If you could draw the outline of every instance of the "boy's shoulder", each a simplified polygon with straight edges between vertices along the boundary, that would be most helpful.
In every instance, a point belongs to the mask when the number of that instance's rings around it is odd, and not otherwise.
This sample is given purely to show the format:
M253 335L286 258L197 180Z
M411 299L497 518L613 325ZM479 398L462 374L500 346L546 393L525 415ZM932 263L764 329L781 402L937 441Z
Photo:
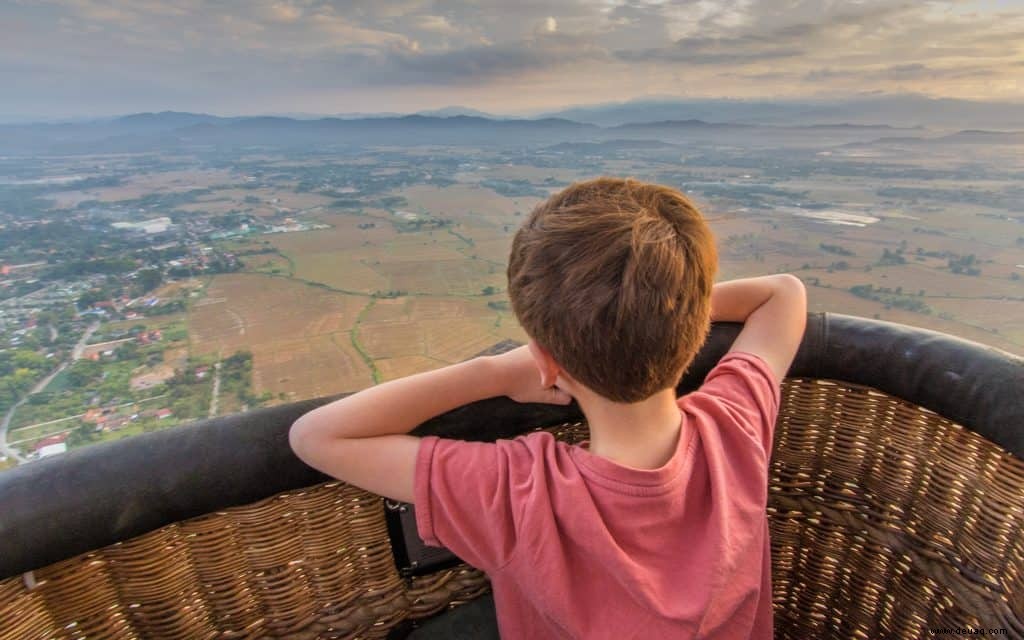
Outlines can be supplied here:
M705 379L704 384L721 375L733 375L745 379L756 379L773 387L780 387L781 382L776 377L767 361L760 355L746 351L734 350L726 353L709 372Z
M730 351L724 355L708 373L700 387L680 397L680 401L689 398L707 398L722 400L749 398L765 405L769 409L777 409L781 398L781 380L778 379L765 359L756 354L742 351Z
M777 379L768 363L757 354L741 351L731 351L724 355L708 374L699 388L679 398L678 403L682 409L697 411L704 415L712 416L718 422L728 421L736 423L770 451L770 446L781 403L781 381Z

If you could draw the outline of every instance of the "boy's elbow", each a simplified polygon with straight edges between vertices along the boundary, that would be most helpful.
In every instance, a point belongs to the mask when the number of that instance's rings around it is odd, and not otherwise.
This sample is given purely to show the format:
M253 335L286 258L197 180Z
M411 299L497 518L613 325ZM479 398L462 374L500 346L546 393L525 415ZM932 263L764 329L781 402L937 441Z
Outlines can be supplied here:
M806 289L802 280L796 276L790 273L776 274L776 278L780 287L784 288L786 291L800 294L801 295L806 296Z
M792 300L793 304L798 305L804 314L806 313L807 301L807 296L806 287L802 280L790 273L786 273L777 275L778 288L786 297Z
M289 446L298 458L308 463L308 452L312 450L315 446L314 442L316 438L312 423L309 419L309 414L305 414L296 420L290 428L288 434Z

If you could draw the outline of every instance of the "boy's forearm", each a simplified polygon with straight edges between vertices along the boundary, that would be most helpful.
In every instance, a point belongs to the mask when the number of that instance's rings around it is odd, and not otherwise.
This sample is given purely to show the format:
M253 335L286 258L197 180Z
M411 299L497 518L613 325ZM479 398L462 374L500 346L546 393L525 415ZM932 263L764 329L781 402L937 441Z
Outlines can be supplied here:
M787 374L804 335L807 305L805 285L797 278L789 273L720 283L714 287L712 297L712 320L743 322L744 326L731 346L729 351L739 351L757 355L769 366L776 380L782 380Z
M496 379L487 357L479 357L461 363L391 381L369 388L316 409L300 417L292 427L291 437L293 442L299 438L358 438L407 433L428 419L465 404L501 394L499 383Z
M780 281L783 276L769 275L764 276L740 279L717 283L713 286L711 298L711 320L727 322L745 322L750 315L773 297L778 289Z

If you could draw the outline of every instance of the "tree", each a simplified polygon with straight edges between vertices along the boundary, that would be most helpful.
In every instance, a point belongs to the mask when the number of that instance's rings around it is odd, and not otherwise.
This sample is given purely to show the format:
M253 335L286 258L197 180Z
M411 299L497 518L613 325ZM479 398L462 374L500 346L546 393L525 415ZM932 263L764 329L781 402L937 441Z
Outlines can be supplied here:
M70 387L82 387L86 386L96 379L102 373L102 366L97 362L90 360L79 360L67 370L67 379Z
M137 279L140 294L145 294L159 286L163 281L163 274L157 269L145 269L138 272Z
M139 348L137 343L134 340L121 344L116 351L117 357L124 360L132 360L139 357Z

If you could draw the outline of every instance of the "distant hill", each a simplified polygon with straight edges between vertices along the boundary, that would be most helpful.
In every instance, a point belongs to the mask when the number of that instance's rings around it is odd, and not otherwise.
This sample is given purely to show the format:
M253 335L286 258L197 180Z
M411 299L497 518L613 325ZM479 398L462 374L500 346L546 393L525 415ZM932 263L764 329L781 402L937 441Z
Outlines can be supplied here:
M879 138L875 140L849 143L845 147L869 147L875 145L901 145L906 146L963 144L984 145L1019 145L1024 146L1024 131L963 130L949 135L930 137L892 136Z
M184 112L165 111L158 113L138 113L112 119L109 124L122 130L139 132L148 131L166 131L199 124L219 121L224 119L217 116Z
M415 114L418 115L436 117L471 116L492 119L509 119L506 117L488 113L467 107L457 106L450 106L439 109L420 111Z
M720 143L739 146L788 146L811 148L848 144L868 144L899 140L901 144L915 144L916 136L899 136L900 129L887 125L869 125L847 122L833 124L777 125L707 121L695 118L631 122L607 127L560 117L504 119L464 114L445 116L419 114L345 119L338 117L303 119L280 116L229 117L168 111L136 114L99 120L53 124L0 125L0 153L14 154L65 153L98 153L164 151L200 146L261 146L310 149L341 145L359 146L386 145L464 145L478 147L543 145L552 150L590 154L610 153L630 148L649 148ZM945 136L919 138L925 144L1019 144L1021 133L971 129Z
M1024 145L1024 131L1000 131L978 130L964 130L942 137L937 140L946 143L971 144L999 144Z
M57 125L45 124L0 126L0 151L11 153L57 152L62 153L119 152L172 149L179 146L202 145L244 146L249 145L313 148L326 145L345 145L390 144L407 146L429 144L488 146L530 144L601 137L601 129L595 126L556 118L499 120L467 115L444 117L416 115L354 119L328 118L305 120L276 116L238 117L226 118L201 114L166 112L131 115L107 120Z
M606 127L637 123L696 119L709 122L763 124L796 126L817 125L853 127L866 126L878 128L933 127L959 129L970 127L1024 128L1024 103L972 101L948 98L934 98L912 94L882 94L831 100L745 100L723 99L682 99L634 100L629 102L582 106L540 114L546 117L559 117Z

